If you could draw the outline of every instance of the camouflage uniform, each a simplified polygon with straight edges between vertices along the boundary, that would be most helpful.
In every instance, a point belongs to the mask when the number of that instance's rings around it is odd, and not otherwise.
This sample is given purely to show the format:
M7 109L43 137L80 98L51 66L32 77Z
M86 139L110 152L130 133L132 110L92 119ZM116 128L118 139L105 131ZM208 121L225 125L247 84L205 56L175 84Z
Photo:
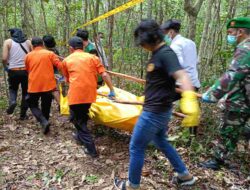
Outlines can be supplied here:
M249 140L250 122L250 38L246 39L237 46L234 53L234 56L229 69L206 93L210 100L216 102L220 99L226 96L225 105L225 110L223 118L224 123L220 130L221 138L219 146L217 146L216 157L219 158L223 157L224 153L232 152L236 147L240 136L244 135Z

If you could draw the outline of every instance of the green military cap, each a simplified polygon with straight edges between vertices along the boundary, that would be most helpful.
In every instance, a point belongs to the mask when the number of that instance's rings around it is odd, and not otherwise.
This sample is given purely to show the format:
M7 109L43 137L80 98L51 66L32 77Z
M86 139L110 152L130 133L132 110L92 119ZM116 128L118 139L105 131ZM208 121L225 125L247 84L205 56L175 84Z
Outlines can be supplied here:
M227 29L230 28L246 28L250 29L250 17L240 17L238 18L234 18L228 21L227 24Z

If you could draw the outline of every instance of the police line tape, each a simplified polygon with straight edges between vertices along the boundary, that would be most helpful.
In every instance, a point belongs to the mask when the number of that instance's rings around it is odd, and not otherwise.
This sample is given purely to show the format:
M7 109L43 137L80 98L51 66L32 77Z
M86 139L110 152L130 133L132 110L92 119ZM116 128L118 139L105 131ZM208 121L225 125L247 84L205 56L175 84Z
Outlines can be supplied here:
M128 2L108 12L95 18L92 20L80 26L75 29L74 30L71 34L72 37L75 33L76 33L78 28L82 28L97 22L113 15L123 11L129 8L134 6L139 3L143 2L145 0L132 0ZM63 43L58 42L59 46L60 44L61 46L66 44L65 42Z

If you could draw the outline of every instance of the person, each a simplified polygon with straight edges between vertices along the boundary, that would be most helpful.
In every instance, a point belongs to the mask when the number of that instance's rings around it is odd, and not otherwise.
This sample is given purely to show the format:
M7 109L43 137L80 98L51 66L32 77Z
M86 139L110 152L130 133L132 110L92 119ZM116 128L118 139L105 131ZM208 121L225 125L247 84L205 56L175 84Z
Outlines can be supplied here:
M100 32L99 31L95 37L95 40L96 48L102 63L105 67L106 68L110 67L109 66L105 51L104 52L103 46L103 42L102 42L104 38L104 33Z
M86 30L81 29L77 29L77 31L76 36L80 37L83 41L84 52L85 52L89 53L91 50L96 49L94 44L89 40L89 32Z
M201 163L201 167L210 168L216 170L225 164L230 164L227 162L237 147L237 142L244 137L248 140L250 139L250 17L240 17L238 18L234 18L228 21L227 26L227 39L228 43L233 45L235 48L232 60L228 70L215 82L213 86L209 88L206 92L202 94L202 98L203 102L212 103L217 103L220 99L225 98L225 109L223 115L223 124L220 130L220 134L219 145L214 148L214 158L208 161Z
M44 35L43 38L44 45L46 49L55 53L55 54L59 56L60 55L58 49L56 47L56 42L53 36L51 35ZM63 80L63 78L60 73L58 69L54 65L54 73L57 80L57 86L53 92L52 91L53 96L55 99L58 105L60 105L60 101L59 86L58 87L59 82Z
M37 120L41 124L43 133L46 134L49 132L50 128L49 119L50 115L50 111L53 95L52 97L52 93L56 87L56 83L54 75L54 71L53 66L60 68L61 66L61 62L57 55L51 51L44 49L43 42L42 38L38 37L34 37L31 42L33 47L32 51L26 55L25 59L25 63L26 69L28 73L28 92L27 101L31 111ZM39 107L39 99L41 99L41 110Z
M100 74L103 78L103 79L110 89L109 97L114 98L115 94L110 77L106 72L98 57L85 52L83 52L83 40L79 37L75 36L70 39L68 43L70 48L70 55L64 59L62 67L62 72L66 80L69 84L68 96L68 100L70 109L73 114L73 122L77 131L73 136L81 145L86 154L87 154L94 158L98 156L94 141L87 127L88 115L89 109L92 103L96 101L97 91L97 74Z
M14 112L15 108L17 105L17 98L19 86L21 85L22 91L21 109L20 114L20 119L23 120L27 118L26 113L28 108L27 104L25 100L25 96L27 95L28 81L27 71L26 71L24 62L24 58L27 53L32 49L30 40L27 40L27 39L22 30L18 28L14 28L7 30L10 32L11 38L4 41L3 47L2 58L3 65L5 69L8 73L9 93L9 106L6 110L7 114L12 114Z
M97 79L98 77L97 82L97 88L98 88L103 85L104 82L101 75L97 75ZM91 49L89 53L94 55L98 57L99 59L100 57L98 51L96 49L92 49L92 51Z
M165 45L164 36L157 22L153 20L143 20L137 27L134 32L135 42L146 50L152 52L152 55L146 67L147 72L146 76L145 97L145 101L143 106L143 110L134 128L130 142L129 153L130 151L129 177L128 181L122 180L115 178L114 183L116 188L124 190L129 189L136 189L140 188L141 175L144 159L145 149L151 140L165 155L169 160L174 169L179 174L175 181L181 185L191 185L195 183L196 179L191 175L180 157L174 147L172 147L166 138L167 126L172 113L172 102L176 100L175 84L176 80L180 81L181 83L180 87L183 91L181 95L180 105L182 112L187 115L182 122L182 126L193 126L199 124L199 107L196 95L193 89L192 84L187 74L180 65L176 55L170 47Z
M193 86L194 87L196 91L198 91L200 87L200 82L198 76L197 63L198 65L198 58L196 48L196 43L191 40L182 36L180 33L181 24L180 21L174 19L170 19L165 22L165 23L161 25L161 30L162 28L164 35L165 33L165 38L164 38L166 42L173 50L176 54L178 58L180 64L186 71L191 79ZM192 126L191 128L190 126L190 133L195 135L197 132L197 128L196 126ZM177 84L178 86L178 81Z

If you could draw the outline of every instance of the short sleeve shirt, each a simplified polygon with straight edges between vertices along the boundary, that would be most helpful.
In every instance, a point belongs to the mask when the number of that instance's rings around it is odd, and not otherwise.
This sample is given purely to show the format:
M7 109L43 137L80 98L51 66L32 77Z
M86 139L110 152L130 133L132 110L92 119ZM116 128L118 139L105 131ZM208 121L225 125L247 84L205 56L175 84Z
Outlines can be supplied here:
M105 70L105 69L101 63L99 58L95 56L88 53L86 53L81 50L77 50L66 58L63 62L63 66L62 71L66 79L69 83L68 99L69 105L81 104L88 103L92 103L96 101L97 91L97 74L102 74Z
M179 70L183 70L179 63L177 56L169 46L164 45L160 47L160 48L153 52L152 56L149 61L147 65L146 83L145 92L145 101L143 110L157 113L164 112L171 106L172 106L172 102L177 100L180 96L175 92L175 80L172 76L172 74Z
M54 71L53 66L59 67L60 69L61 65L61 62L56 54L50 51L46 50L41 47L36 47L36 48L26 55L25 60L26 69L28 73L28 92L31 93L45 92L54 90L56 87L56 82L54 76Z
M96 49L94 44L90 42L89 42L87 46L85 47L84 52L85 52L89 53L91 50Z

